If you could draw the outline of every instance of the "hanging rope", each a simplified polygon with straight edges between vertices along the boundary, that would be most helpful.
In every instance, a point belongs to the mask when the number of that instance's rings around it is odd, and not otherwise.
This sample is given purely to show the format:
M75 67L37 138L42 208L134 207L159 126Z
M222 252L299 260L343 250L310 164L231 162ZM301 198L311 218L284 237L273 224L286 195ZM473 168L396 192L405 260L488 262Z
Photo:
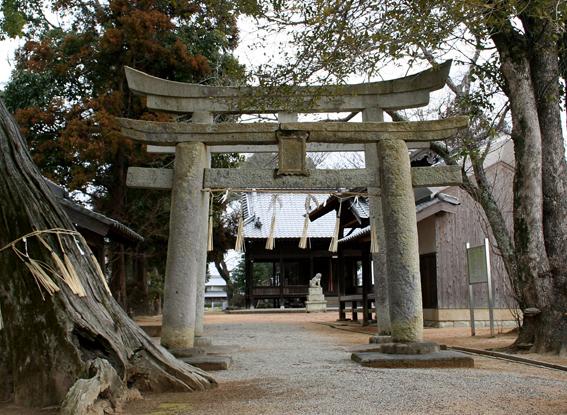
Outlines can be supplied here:
M209 252L213 251L213 201L214 201L213 197L213 193L211 191L210 196L209 204L208 223L208 230L207 251Z
M377 253L380 251L377 237L376 228L375 224L373 220L371 220L371 225L370 229L371 235L371 239L370 252L373 253Z
M339 208L337 212L335 225L334 232L329 248L330 253L331 252L337 252L338 248L338 244L340 227L340 220L342 208L342 198L339 203Z
M16 239L0 249L0 253L10 248L15 254L24 264L33 276L43 298L43 290L47 292L50 296L61 290L52 278L60 279L66 283L73 293L81 297L86 296L86 292L81 282L78 274L72 262L65 249L62 239L62 237L72 237L82 256L84 252L76 238L79 237L85 249L89 251L88 245L80 233L71 230L59 228L53 228L53 229L34 231ZM54 267L44 262L31 258L28 251L28 240L35 237L48 251L54 264ZM107 291L110 292L106 279L95 257L91 251L91 256L95 269ZM43 235L53 235L57 238L63 259L57 254ZM18 243L23 243L23 250L18 247Z
M99 277L103 284L107 292L112 296L112 293L110 289L106 280L106 277L100 265L98 260L90 249L87 250L90 254L91 263L94 265L95 271ZM81 247L74 234L73 238L77 247L82 255L85 256L85 251ZM78 237L82 242L83 246L88 247L87 243L83 236L79 232Z
M233 188L206 188L201 190L204 192L217 193L225 192L244 193L253 191L257 193L284 194L305 194L307 190L301 189L269 189ZM321 189L308 190L310 194L320 194L334 196L339 198L344 197L342 198L353 196L368 196L369 192L341 191L336 191ZM372 195L376 195L376 193L372 193Z
M235 251L239 253L243 253L245 251L244 236L244 220L243 207L241 202L240 207L240 213L238 223L237 233L235 245Z
M276 226L276 222L277 204L279 203L281 208L281 202L277 194L273 194L271 201L270 206L272 210L272 215L270 229L268 237L266 241L265 250L274 250L274 238Z
M305 201L305 207L304 222L303 226L302 235L299 242L299 248L306 249L307 247L308 230L310 221L309 215L310 211L311 201L313 201L317 208L319 205L317 200L312 194L307 194Z

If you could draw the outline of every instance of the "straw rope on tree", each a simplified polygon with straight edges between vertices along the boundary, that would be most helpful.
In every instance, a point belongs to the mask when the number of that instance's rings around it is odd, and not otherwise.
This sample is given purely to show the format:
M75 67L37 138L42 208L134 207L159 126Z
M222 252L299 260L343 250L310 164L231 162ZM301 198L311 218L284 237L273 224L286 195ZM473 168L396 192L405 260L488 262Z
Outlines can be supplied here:
M78 235L61 233L59 238L42 230L58 229L74 231L74 226L58 204L31 158L17 126L0 99L0 200L2 216L0 223L0 248L9 245L17 248L0 251L0 298L4 327L0 332L0 377L0 397L12 396L16 403L31 406L59 405L70 388L91 370L110 368L116 372L120 388L105 391L106 399L119 400L130 387L143 391L183 391L202 390L215 385L214 380L207 373L178 361L164 349L155 344L126 314L109 293L99 266L81 237L81 245L76 243ZM40 238L29 236L12 246L12 241L35 232L40 232ZM82 396L78 385L73 391Z

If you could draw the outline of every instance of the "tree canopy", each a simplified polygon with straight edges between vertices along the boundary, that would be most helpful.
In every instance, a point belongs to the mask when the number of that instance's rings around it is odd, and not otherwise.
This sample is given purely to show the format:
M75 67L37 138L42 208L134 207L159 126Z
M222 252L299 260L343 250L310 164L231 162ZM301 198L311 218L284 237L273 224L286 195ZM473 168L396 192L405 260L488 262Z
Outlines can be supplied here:
M0 28L4 36L22 36L25 42L16 55L16 66L6 87L5 98L7 106L13 111L30 147L33 157L43 174L71 190L77 190L89 196L91 204L98 210L134 228L146 238L144 250L149 259L149 266L163 269L169 210L169 195L161 192L147 198L148 191L127 190L125 182L128 165L160 167L171 165L172 157L148 155L144 147L121 137L114 120L117 116L153 120L168 120L170 115L148 111L141 100L128 90L123 68L127 65L159 77L180 81L222 85L243 83L245 78L244 69L231 54L238 42L237 18L242 13L253 12L255 1L226 1L210 0L202 2L146 0L135 1L113 0L107 2L70 0L56 2L4 0L2 6L4 16ZM238 162L238 157L229 155L212 162L225 166ZM122 261L112 261L113 266L119 266Z

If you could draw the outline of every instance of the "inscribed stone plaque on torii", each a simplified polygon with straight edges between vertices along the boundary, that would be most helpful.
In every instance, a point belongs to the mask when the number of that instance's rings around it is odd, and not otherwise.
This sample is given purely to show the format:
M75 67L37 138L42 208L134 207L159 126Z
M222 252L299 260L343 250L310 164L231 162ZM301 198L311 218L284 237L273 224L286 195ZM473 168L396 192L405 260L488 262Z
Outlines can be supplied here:
M308 137L308 133L301 131L279 131L277 133L279 153L278 154L278 166L277 175L301 175L305 176L309 174L306 163L307 158L306 153L306 141Z

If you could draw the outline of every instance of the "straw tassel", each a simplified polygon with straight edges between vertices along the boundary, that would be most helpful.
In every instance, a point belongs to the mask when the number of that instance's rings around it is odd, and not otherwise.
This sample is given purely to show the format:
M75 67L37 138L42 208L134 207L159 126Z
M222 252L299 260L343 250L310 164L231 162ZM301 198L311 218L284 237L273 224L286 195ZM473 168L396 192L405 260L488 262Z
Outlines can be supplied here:
M80 297L85 297L86 293L79 278L78 274L70 259L65 250L64 245L62 242L59 233L57 236L59 242L60 248L63 254L63 258L65 266L67 272L68 280L64 280L67 284L71 288L72 292Z
M277 207L276 204L278 200L276 195L275 193L272 197L271 205L272 207L272 216L269 235L268 236L265 247L266 250L273 250L274 248L274 237L276 225L276 211Z
M25 265L33 276L42 296L45 300L45 298L41 289L43 287L47 291L50 296L61 290L59 288L47 273L44 268L53 273L55 272L52 269L50 270L47 264L43 264L33 259L29 256L27 242L27 238L23 236L22 240L24 244L24 252L21 252L15 245L16 241L9 245L18 257Z
M60 291L60 289L53 281L38 262L30 258L29 262L25 262L26 267L27 267L33 276L37 284L45 289L51 297L55 293Z
M89 252L91 261L95 268L95 270L104 286L107 292L112 296L112 293L110 289L106 280L106 277L97 259L89 248L87 243L83 236L79 234L79 237L84 246L87 248L87 252ZM84 252L80 247L76 239L75 242L80 251L83 256Z
M209 207L208 228L208 232L207 251L209 252L213 251L213 193L211 192L210 196Z
M336 219L334 233L329 247L329 251L332 252L337 252L338 248L338 244L340 227L340 221L342 206L342 199L339 204L339 210L338 208Z
M317 205L317 201L312 195L308 194L305 201L305 209L304 222L303 226L302 235L299 242L299 249L306 249L307 247L308 230L310 221L309 215L310 207L311 200L314 200Z
M241 209L238 224L236 240L235 245L235 251L239 253L243 253L245 250L243 233L244 229L244 220L242 208L241 204Z
M86 296L86 292L79 278L79 276L70 258L67 254L61 240L61 235L65 235L72 236L75 243L82 256L86 254L81 248L76 238L77 235L89 252L94 265L107 291L110 293L105 277L96 259L88 247L88 245L82 235L75 231L61 228L53 228L45 230L36 230L25 235L0 248L0 252L10 248L23 263L33 276L43 298L43 289L50 295L60 291L60 287L55 283L52 277L60 278L69 286L73 293L82 297ZM29 256L27 241L29 237L37 237L41 243L48 251L53 261L54 267L42 261L35 260ZM47 241L41 235L43 234L51 234L56 235L63 255L63 259L58 255ZM23 242L24 246L23 253L17 246L18 242Z
M374 221L371 221L371 229L370 227L371 235L371 239L370 252L373 253L377 253L380 251L377 236L376 227Z

